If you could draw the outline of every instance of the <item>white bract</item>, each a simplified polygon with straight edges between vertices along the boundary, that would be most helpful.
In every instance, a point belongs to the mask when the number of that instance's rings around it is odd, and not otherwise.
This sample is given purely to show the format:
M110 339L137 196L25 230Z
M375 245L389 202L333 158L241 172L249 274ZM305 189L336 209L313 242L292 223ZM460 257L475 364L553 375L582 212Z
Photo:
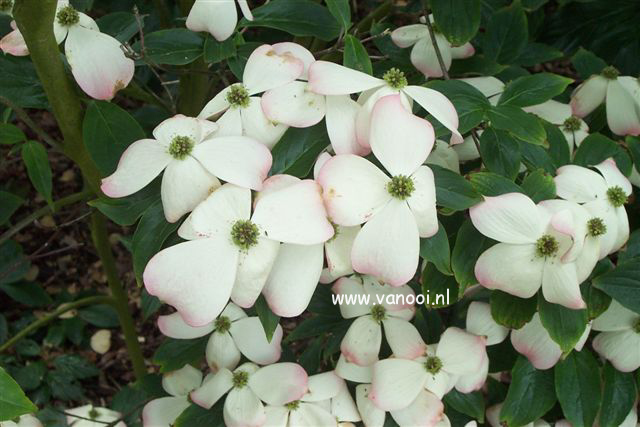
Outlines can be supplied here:
M209 32L217 41L222 42L231 36L235 29L238 18L236 6L236 1L240 7L242 13L247 20L252 21L253 17L248 5L247 0L195 0L186 21L186 27L191 30L197 32Z
M593 330L602 332L595 337L593 344L593 348L604 358L610 361L615 368L623 372L630 372L634 371L640 367L640 314L633 312L613 299L608 309L593 321Z
M184 322L179 313L158 317L158 327L163 334L175 339L189 339L201 337L210 334L206 349L206 359L211 371L216 372L221 368L234 369L238 364L242 355L252 362L261 365L268 365L279 360L281 353L281 344L283 333L281 326L277 324L270 342L266 337L264 329L258 317L248 317L243 310L231 302L211 324L199 327L190 326Z
M573 115L570 105L564 104L554 100L549 100L542 104L522 108L527 112L532 113L553 124L559 127L568 143L570 153L573 153L574 148L579 147L582 142L589 134L589 127L581 118Z
M122 414L107 408L97 407L90 404L79 407L65 410L67 424L71 427L103 427L105 424L114 422L122 418ZM122 421L118 421L114 427L126 427L126 424Z
M17 420L13 421L9 420L0 422L0 427L42 427L42 423L33 415L21 415ZM121 427L123 426L118 426Z

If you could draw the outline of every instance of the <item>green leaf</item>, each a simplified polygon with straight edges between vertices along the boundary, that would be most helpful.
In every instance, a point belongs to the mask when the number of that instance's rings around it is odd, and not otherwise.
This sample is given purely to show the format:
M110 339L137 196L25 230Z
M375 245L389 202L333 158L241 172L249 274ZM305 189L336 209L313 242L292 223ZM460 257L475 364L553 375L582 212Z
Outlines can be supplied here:
M466 133L482 122L486 112L492 107L487 99L479 90L467 83L459 80L432 80L424 86L438 91L445 95L454 105L459 117L459 123L458 130L462 133Z
M150 295L146 290L146 288L143 288L141 294L141 308L143 316L143 320L147 320L150 316L157 312L163 304L158 297Z
M100 305L95 305L82 309L78 311L78 317L95 326L102 328L114 328L119 326L119 321L117 313L111 305L105 304L98 304Z
M635 258L619 265L614 269L595 278L592 282L593 286L603 291L625 307L637 313L640 313L640 258Z
M633 161L635 168L640 171L640 138L635 136L627 136L625 140L629 149L629 152Z
M227 61L227 65L237 79L241 81L243 76L243 72L247 61L253 50L261 45L261 43L255 42L248 42L237 45L236 54L234 57L230 57Z
M90 201L89 205L96 208L116 224L124 226L129 226L135 223L145 211L155 202L160 199L160 180L157 179L140 191L133 194L133 195L122 198L112 199L103 197Z
M372 64L368 53L365 48L359 40L350 34L344 37L344 44L343 65L349 68L371 75L373 74Z
M266 27L284 31L295 36L312 36L324 41L329 41L337 38L341 30L341 26L328 9L310 0L296 0L294 8L289 0L273 0L251 11L254 18L251 22L243 18L239 27Z
M492 14L487 26L483 41L483 47L485 56L502 64L508 64L518 57L526 46L528 41L528 29L527 18L519 0L516 0L509 6L503 8Z
M554 199L556 196L556 189L555 182L552 176L546 173L542 170L536 170L525 177L521 186L525 193L536 203L537 203L543 200Z
M531 320L536 311L536 296L526 299L517 297L502 291L496 290L492 290L490 298L491 313L494 320L499 324L512 329L518 329L522 327Z
M457 235L451 258L451 264L454 276L461 287L460 293L467 287L478 283L474 273L475 264L480 254L490 246L490 240L475 229L470 220L468 218L459 229Z
M521 140L520 148L522 156L522 162L529 171L540 169L547 173L555 175L556 169L557 169L547 150L546 150L541 146L532 144L522 141Z
M481 423L484 423L485 404L483 395L480 391L476 391L469 393L462 393L453 388L451 391L444 396L444 403L451 406L455 410L471 417Z
M507 67L499 64L497 62L480 54L477 54L468 58L460 59L453 61L452 65L448 72L452 75L470 75L493 76L503 71Z
M19 386L8 374L1 366L0 369L0 390L3 390L0 394L0 421L4 421L11 420L22 415L32 413L38 410L38 409L26 396Z
M39 108L44 109L49 107L48 101L33 64L29 57L17 57L9 55L0 55L0 69L3 71L0 74L0 93L7 98L19 106L25 108Z
M634 230L630 235L629 239L626 244L624 248L617 253L619 262L625 262L631 259L636 257L640 257L640 230Z
M439 222L438 230L436 234L428 238L420 238L420 256L427 261L432 262L439 271L447 275L451 275L452 273L450 264L451 264L450 246L446 231L443 225Z
M440 273L432 263L428 263L425 267L421 275L422 289L422 293L425 298L425 306L428 308L439 308L448 306L454 303L458 300L459 288L457 283L454 277Z
M607 65L605 61L597 56L593 53L581 47L580 47L571 59L572 64L582 79L586 79L595 74L599 74Z
M23 253L22 247L16 242L12 240L9 240L0 245L0 284L10 283L15 282L23 278L29 269L31 265L30 261Z
M196 426L201 427L225 427L225 423L223 417L223 403L224 399L220 399L217 404L208 410L192 402L178 417L172 425L175 427L192 427Z
M222 42L217 41L211 35L207 35L204 45L204 58L205 62L212 64L218 63L232 57L236 54L236 39L231 37Z
M270 342L277 327L279 323L280 317L272 312L266 301L262 295L256 300L255 306L256 312L259 318L265 333L268 342Z
M112 12L96 20L101 32L110 35L122 43L129 41L139 30L135 15L128 12Z
M602 427L615 427L621 425L633 407L636 399L636 387L633 373L629 372L621 372L617 370L608 362L606 362L603 369L603 384L602 401L599 419L599 425Z
M512 135L505 131L488 128L482 134L480 138L480 153L486 168L490 171L506 177L512 180L516 177L519 171L521 156L519 143Z
M515 60L514 63L515 64L527 67L532 67L542 63L555 60L563 57L564 55L562 51L542 43L537 43L529 43Z
M564 415L572 425L592 426L598 412L601 394L599 368L598 363L589 350L585 349L579 352L573 352L557 364L554 369L556 394Z
M65 354L56 357L53 363L56 369L70 379L84 379L93 377L98 375L100 372L96 366L81 356L70 354Z
M32 282L16 282L14 283L5 283L0 285L0 289L8 295L14 300L22 304L32 307L39 307L46 306L52 303L52 300L48 293L38 283Z
M197 33L184 28L172 28L153 32L145 35L145 43L146 57L156 64L179 65L185 65L194 61L203 54L203 38ZM136 51L140 51L141 46L139 41L133 46Z
M571 155L568 142L562 131L555 125L546 121L541 121L545 130L549 147L548 153L555 166L559 167L570 163L571 159Z
M340 23L342 27L345 32L351 27L351 12L349 2L349 0L325 0L327 7L336 20Z
M482 201L481 196L473 188L470 182L460 175L452 171L436 165L429 165L434 174L436 189L437 204L445 208L455 211L465 210L474 205Z
M22 146L21 152L22 158L25 164L29 178L37 191L50 205L53 203L52 196L52 173L46 149L42 144L36 141L29 141Z
M548 73L538 73L536 74L520 77L507 84L499 100L499 105L510 105L522 107L541 104L564 92L567 87L573 80L559 75Z
M12 124L8 123L0 123L0 144L5 145L9 145L14 144L20 142L26 141L26 137L22 130L16 126Z
M22 198L11 193L4 191L0 191L0 226L6 223L17 209L21 206L24 201Z
M500 105L490 109L487 113L487 117L494 128L508 132L525 142L538 145L543 145L546 138L546 133L539 119L532 114L524 112L521 108L509 105Z
M591 320L595 319L607 310L610 304L612 299L609 295L594 287L590 281L589 281L580 287L583 299L587 305L587 309L588 319ZM599 264L606 260L607 262L611 262L606 258L598 263ZM592 275L596 275L595 271L599 268L597 266Z
M512 380L507 395L500 413L500 420L507 422L509 426L522 426L540 418L553 407L556 401L553 372L552 370L539 371L534 368L524 356L520 356L511 372Z
M429 4L436 24L438 28L447 39L450 42L455 46L459 46L471 40L478 31L480 23L480 0L430 0Z
M115 104L104 101L90 101L83 122L83 140L88 152L102 174L106 176L114 172L122 154L131 143L146 138L145 132L135 119L126 111Z
M134 272L138 283L142 283L142 274L148 262L161 248L167 237L173 233L179 226L181 222L170 223L166 221L161 200L156 200L143 214L133 236L132 247Z
M155 351L153 358L153 363L160 366L160 372L169 372L180 369L187 364L194 364L203 359L209 335L203 337L192 339L178 339L166 338Z
M281 174L288 174L303 178L309 174L313 167L318 156L330 143L326 130L326 126L324 120L314 126L306 128L296 128L290 127L275 146L272 151L273 161L270 175Z
M587 309L573 310L558 304L551 303L545 300L540 292L538 300L538 307L541 323L548 332L551 338L560 346L564 353L568 353L573 349L580 339L585 331L588 320Z
M491 172L477 172L469 175L470 180L472 185L476 191L485 196L493 197L507 193L516 192L524 193L522 188L511 180L501 175Z
M605 136L598 133L594 133L587 136L576 150L573 163L578 165L585 166L592 166L600 163L610 157L615 156L618 151L618 147L615 141Z

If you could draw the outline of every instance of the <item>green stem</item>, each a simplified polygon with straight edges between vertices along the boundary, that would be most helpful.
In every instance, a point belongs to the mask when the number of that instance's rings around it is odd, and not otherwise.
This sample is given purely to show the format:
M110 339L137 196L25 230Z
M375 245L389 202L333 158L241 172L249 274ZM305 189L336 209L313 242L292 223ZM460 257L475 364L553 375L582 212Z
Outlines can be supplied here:
M43 216L58 210L63 207L85 199L91 193L88 191L80 191L82 192L75 193L55 201L52 206L47 205L35 211L21 220L0 236L0 245L1 245L10 238L24 228L30 225L34 221Z
M101 175L84 146L82 135L83 109L74 85L67 75L64 68L53 32L53 21L55 17L56 0L16 0L13 11L13 16L30 52L30 56L53 111L64 139L62 147L63 152L79 166L90 187L96 194L100 194L100 181Z
M106 274L111 294L115 301L114 306L116 310L127 348L129 358L131 359L135 375L139 379L146 375L146 370L144 359L138 339L133 320L128 305L128 297L119 278L115 260L109 242L105 218L102 213L96 211L91 214L91 235Z
M31 119L26 111L14 103L9 99L3 96L0 96L0 102L13 110L17 117L21 120L43 141L53 148L61 152L63 151L59 143L53 138L36 123Z
M449 80L449 76L448 71L444 62L443 57L435 36L435 32L432 24L429 19L429 15L427 11L428 3L427 5L427 0L423 0L423 8L427 27L429 32L430 38L436 54L437 59L445 80Z
M0 346L0 353L5 351L23 338L61 316L68 311L89 305L104 304L109 304L113 305L115 301L111 296L91 296L70 303L64 304L51 313L33 322L19 332L10 339Z

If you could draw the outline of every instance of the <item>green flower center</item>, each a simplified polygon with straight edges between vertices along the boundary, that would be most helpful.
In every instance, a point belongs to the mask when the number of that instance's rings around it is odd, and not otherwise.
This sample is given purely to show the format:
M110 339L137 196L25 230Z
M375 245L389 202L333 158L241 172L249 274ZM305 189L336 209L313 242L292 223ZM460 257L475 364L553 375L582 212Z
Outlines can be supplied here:
M412 194L415 189L415 186L412 178L404 175L398 175L393 177L387 185L387 190L389 194L398 199L403 200L407 198Z
M386 308L379 304L377 304L372 307L370 312L373 319L375 321L379 323L384 320L386 319Z
M633 326L633 330L637 333L640 334L640 318L637 318Z
M620 207L627 203L627 196L624 191L620 186L610 187L607 191L607 197L610 203L615 207Z
M11 10L13 6L13 1L11 0L0 0L0 11L6 12Z
M387 82L389 86L395 89L401 89L407 86L408 83L404 73L398 69L394 67L385 72L383 76L383 80Z
M248 107L249 103L249 96L248 92L245 87L241 84L234 84L230 89L226 96L227 100L232 107L240 108L244 108Z
M434 375L438 373L441 369L442 367L442 363L441 359L435 356L432 356L428 357L424 364L425 370L430 373Z
M215 331L221 333L225 333L230 329L231 323L230 319L226 316L220 316L215 320L214 325Z
M232 225L231 233L232 241L239 247L244 250L247 250L258 243L259 231L258 227L249 220L238 220Z
M168 149L168 153L174 158L178 160L184 160L192 151L195 144L193 140L189 137L185 136L175 136L172 140L170 144Z
M300 401L298 400L296 400L285 404L284 407L290 411L294 411L298 409L299 407Z
M61 26L71 26L77 24L79 21L79 15L77 11L70 5L69 5L60 9L57 13L56 18L58 22Z
M91 409L88 413L88 418L93 419L91 420L96 419L98 418L100 414L99 413L95 408L91 408Z
M619 76L619 72L615 67L611 66L606 66L601 72L601 76L611 80L615 79Z
M244 371L238 371L233 373L232 379L232 383L234 388L240 389L246 386L248 382L249 376L248 372Z
M544 235L538 239L536 243L536 252L537 256L541 257L545 257L552 256L556 254L559 248L559 244L557 240L553 236L549 235Z
M571 116L565 120L563 124L564 130L567 131L571 132L579 130L581 126L581 121L578 117L572 116Z
M592 237L597 237L602 235L606 233L607 229L606 225L602 219L598 217L595 217L590 219L587 223L588 235Z

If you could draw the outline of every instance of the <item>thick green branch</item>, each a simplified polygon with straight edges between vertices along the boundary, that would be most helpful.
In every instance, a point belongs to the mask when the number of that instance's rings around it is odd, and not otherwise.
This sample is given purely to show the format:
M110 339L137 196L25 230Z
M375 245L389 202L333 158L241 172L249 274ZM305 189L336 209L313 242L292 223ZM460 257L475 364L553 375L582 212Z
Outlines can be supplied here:
M13 11L13 15L29 49L31 58L55 116L64 139L62 147L63 152L79 166L90 187L96 194L100 194L99 184L101 176L95 164L89 156L83 144L82 133L83 110L74 85L66 74L53 33L53 21L55 17L56 0L16 0Z
M51 313L33 322L10 339L0 346L0 354L11 347L17 342L28 335L58 318L66 312L82 307L90 305L105 304L109 304L113 305L115 301L111 296L91 296L70 303L64 304Z
M93 241L106 273L109 287L112 295L115 300L114 306L117 312L121 328L123 333L129 356L132 362L135 375L138 379L146 375L146 368L144 362L144 358L140 347L134 323L128 305L128 297L119 278L115 260L109 242L106 226L105 216L96 210L91 217L91 233Z

